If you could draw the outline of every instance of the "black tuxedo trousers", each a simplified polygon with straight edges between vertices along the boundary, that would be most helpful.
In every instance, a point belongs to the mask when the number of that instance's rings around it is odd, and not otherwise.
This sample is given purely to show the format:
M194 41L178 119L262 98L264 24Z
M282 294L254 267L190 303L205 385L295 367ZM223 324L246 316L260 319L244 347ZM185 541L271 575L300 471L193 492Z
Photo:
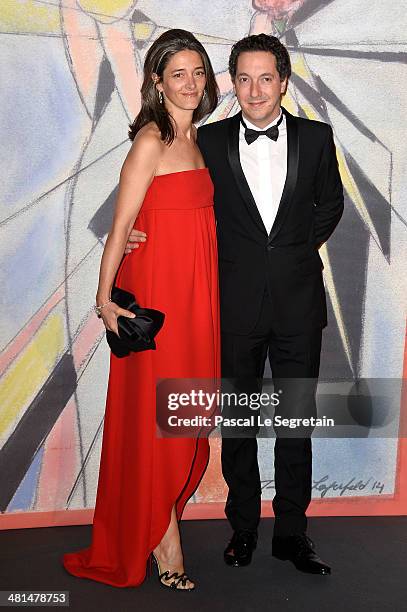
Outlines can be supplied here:
M279 405L274 408L274 415L287 418L316 416L315 395L315 384L319 371L321 340L321 328L289 336L276 332L273 322L270 296L265 290L257 323L247 336L224 332L221 337L222 357L222 377L233 382L232 389L249 394L260 392L267 355L271 367L275 391L282 392ZM289 432L284 428L281 432L275 427L275 495L273 501L275 520L274 535L289 535L306 531L307 522L305 513L311 498L312 454L310 434L300 438L298 433L289 437ZM261 484L257 456L257 443L256 434L265 428L256 426L251 430L246 429L246 437L240 431L225 427L222 432L222 472L229 489L225 510L228 519L234 530L247 529L256 530L260 519ZM248 417L252 410L232 406L223 408L224 417ZM262 416L257 410L254 417Z

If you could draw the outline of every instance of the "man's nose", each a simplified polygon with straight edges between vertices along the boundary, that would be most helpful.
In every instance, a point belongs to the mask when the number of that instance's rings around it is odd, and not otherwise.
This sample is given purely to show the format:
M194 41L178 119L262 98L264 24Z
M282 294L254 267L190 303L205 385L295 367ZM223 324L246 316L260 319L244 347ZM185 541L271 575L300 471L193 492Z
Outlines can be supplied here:
M251 82L250 91L250 95L252 98L256 98L259 97L260 91L258 85L255 81L253 81Z

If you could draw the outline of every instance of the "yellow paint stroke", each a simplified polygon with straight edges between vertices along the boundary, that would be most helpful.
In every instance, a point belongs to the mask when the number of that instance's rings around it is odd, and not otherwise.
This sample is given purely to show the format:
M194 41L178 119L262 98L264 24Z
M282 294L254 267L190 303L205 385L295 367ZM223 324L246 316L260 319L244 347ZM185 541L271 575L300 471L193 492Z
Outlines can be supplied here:
M312 75L306 63L302 54L298 53L293 53L295 54L290 55L291 61L292 72L304 79L308 81L312 80Z
M312 120L321 121L320 115L318 114L312 106L306 103L302 104L301 103L301 107L305 113L308 118Z
M60 27L59 9L57 5L53 6L49 4L45 5L39 3L34 0L1 0L0 5L0 30L3 32L45 33L60 33Z
M319 251L324 264L324 277L335 315L341 340L348 362L350 369L354 375L354 371L352 363L350 344L337 294L333 278L332 269L330 262L328 253L326 248L326 244L324 244Z
M145 22L141 23L136 23L134 26L134 35L137 40L144 41L149 40L156 28L154 24L150 22Z
M91 16L99 20L103 20L111 17L118 18L122 18L130 12L134 5L134 8L138 0L77 0L82 9Z
M11 426L15 423L21 412L43 385L53 369L64 345L64 329L61 316L57 313L50 316L42 326L32 341L21 354L13 365L6 373L0 381L0 439Z

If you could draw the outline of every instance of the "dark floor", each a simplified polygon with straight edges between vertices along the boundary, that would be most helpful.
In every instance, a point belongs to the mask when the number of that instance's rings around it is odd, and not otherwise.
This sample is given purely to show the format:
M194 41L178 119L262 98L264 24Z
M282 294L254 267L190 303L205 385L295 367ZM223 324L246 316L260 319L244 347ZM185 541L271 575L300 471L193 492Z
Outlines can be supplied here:
M308 533L314 540L318 554L332 566L332 574L328 576L315 576L298 572L290 562L274 559L271 555L272 519L263 519L259 533L259 544L250 566L242 568L230 568L224 565L222 553L230 534L230 529L226 521L182 521L183 544L187 570L197 583L196 591L186 593L168 591L159 585L156 575L149 578L139 587L120 589L85 579L76 578L67 573L60 561L62 553L86 547L90 542L91 526L79 526L0 531L0 590L66 590L70 592L70 609L76 611L148 611L162 608L169 611L248 612L259 610L320 612L342 610L346 612L373 611L405 612L407 608L407 517L332 517L309 519Z

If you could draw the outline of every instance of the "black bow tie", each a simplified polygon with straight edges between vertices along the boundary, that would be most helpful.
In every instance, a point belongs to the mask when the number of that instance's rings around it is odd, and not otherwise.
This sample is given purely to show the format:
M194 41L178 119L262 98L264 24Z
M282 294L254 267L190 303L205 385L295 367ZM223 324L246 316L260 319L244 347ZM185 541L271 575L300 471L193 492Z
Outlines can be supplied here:
M279 135L279 131L278 127L281 123L283 118L283 114L281 114L279 121L274 125L264 131L255 130L247 127L242 117L241 118L242 125L246 129L244 134L246 142L250 145L253 142L261 135L265 135L272 140L277 141Z

